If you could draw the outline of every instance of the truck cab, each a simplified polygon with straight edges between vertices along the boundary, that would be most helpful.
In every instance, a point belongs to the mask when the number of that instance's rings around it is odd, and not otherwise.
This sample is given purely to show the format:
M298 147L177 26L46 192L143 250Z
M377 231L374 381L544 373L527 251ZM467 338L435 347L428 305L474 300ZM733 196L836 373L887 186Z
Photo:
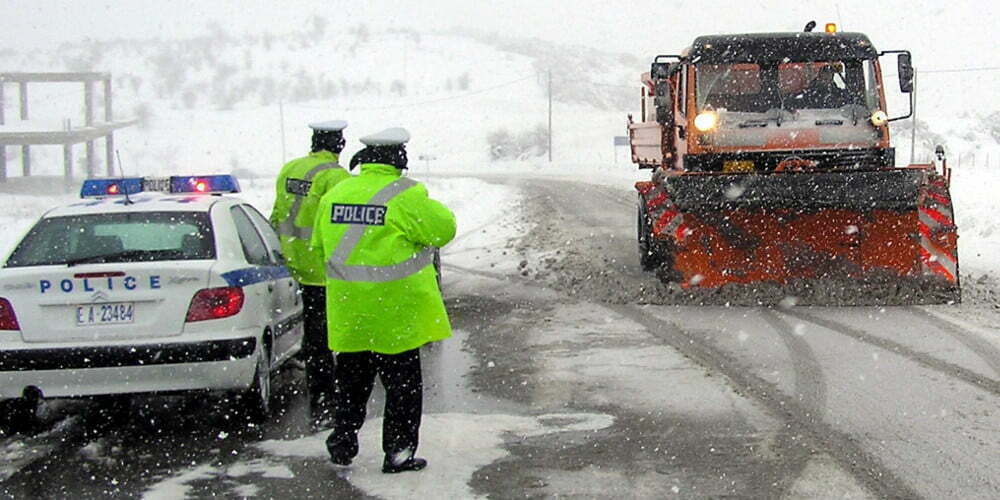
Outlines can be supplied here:
M858 33L802 32L699 36L681 56L658 56L643 79L641 120L629 122L633 161L641 167L697 172L759 172L792 169L857 169L893 167L895 160L889 137L888 122L911 115L888 118L879 55L866 35ZM908 52L899 51L900 83L904 93L911 89L912 75Z

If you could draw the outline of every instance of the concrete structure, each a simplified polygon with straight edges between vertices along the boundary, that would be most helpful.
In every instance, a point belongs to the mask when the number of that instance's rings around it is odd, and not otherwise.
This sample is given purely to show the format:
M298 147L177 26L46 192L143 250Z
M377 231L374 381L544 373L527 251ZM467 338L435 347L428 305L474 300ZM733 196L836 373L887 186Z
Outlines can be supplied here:
M72 182L73 145L86 142L87 177L96 175L96 158L95 141L104 137L106 153L106 175L114 176L114 144L113 131L134 124L135 120L114 122L112 110L112 94L110 73L83 72L79 73L0 73L0 182L6 181L7 173L6 148L10 146L21 146L22 175L31 176L31 145L63 145L64 175L67 182ZM17 83L19 95L19 114L21 120L29 120L28 84L46 82L83 82L84 126L76 128L69 127L60 131L4 131L3 127L7 124L3 106L5 86L9 83ZM104 122L95 122L94 93L97 82L103 83Z

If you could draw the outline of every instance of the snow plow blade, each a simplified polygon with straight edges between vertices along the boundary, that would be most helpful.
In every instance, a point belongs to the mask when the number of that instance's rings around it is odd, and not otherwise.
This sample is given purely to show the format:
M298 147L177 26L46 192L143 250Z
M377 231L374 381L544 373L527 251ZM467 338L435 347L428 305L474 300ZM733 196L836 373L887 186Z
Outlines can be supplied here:
M907 168L844 172L791 172L752 174L689 173L662 178L659 182L638 182L655 252L662 256L657 274L665 281L678 283L686 292L720 294L720 300L737 303L748 302L728 296L747 293L752 303L777 303L787 299L799 304L849 305L951 303L960 301L956 230L947 179L920 165Z

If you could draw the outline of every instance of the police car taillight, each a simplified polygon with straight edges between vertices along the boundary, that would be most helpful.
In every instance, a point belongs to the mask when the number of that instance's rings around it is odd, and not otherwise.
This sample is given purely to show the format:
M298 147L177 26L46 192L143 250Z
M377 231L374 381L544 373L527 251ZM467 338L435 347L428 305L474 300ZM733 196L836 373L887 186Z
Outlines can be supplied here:
M230 317L240 312L244 303L244 293L241 287L220 287L199 290L192 299L186 317L186 322L193 322Z
M8 300L4 298L0 298L0 330L20 330L20 328L13 308Z

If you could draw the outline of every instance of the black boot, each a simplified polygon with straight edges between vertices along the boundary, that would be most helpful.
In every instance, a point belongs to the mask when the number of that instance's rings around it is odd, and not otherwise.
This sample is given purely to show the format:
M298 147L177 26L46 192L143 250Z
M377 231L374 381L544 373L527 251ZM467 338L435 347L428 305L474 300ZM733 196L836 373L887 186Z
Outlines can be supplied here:
M335 430L329 434L326 441L326 446L332 463L336 465L346 466L351 464L354 458L358 453L358 444L355 436L349 435L348 436L338 435Z
M330 460L334 465L343 466L349 466L352 462L353 458L345 454L335 453L331 453Z
M418 471L424 469L427 465L427 460L420 458L410 457L400 463L396 464L387 456L384 461L382 468L382 473L396 473L408 471Z

